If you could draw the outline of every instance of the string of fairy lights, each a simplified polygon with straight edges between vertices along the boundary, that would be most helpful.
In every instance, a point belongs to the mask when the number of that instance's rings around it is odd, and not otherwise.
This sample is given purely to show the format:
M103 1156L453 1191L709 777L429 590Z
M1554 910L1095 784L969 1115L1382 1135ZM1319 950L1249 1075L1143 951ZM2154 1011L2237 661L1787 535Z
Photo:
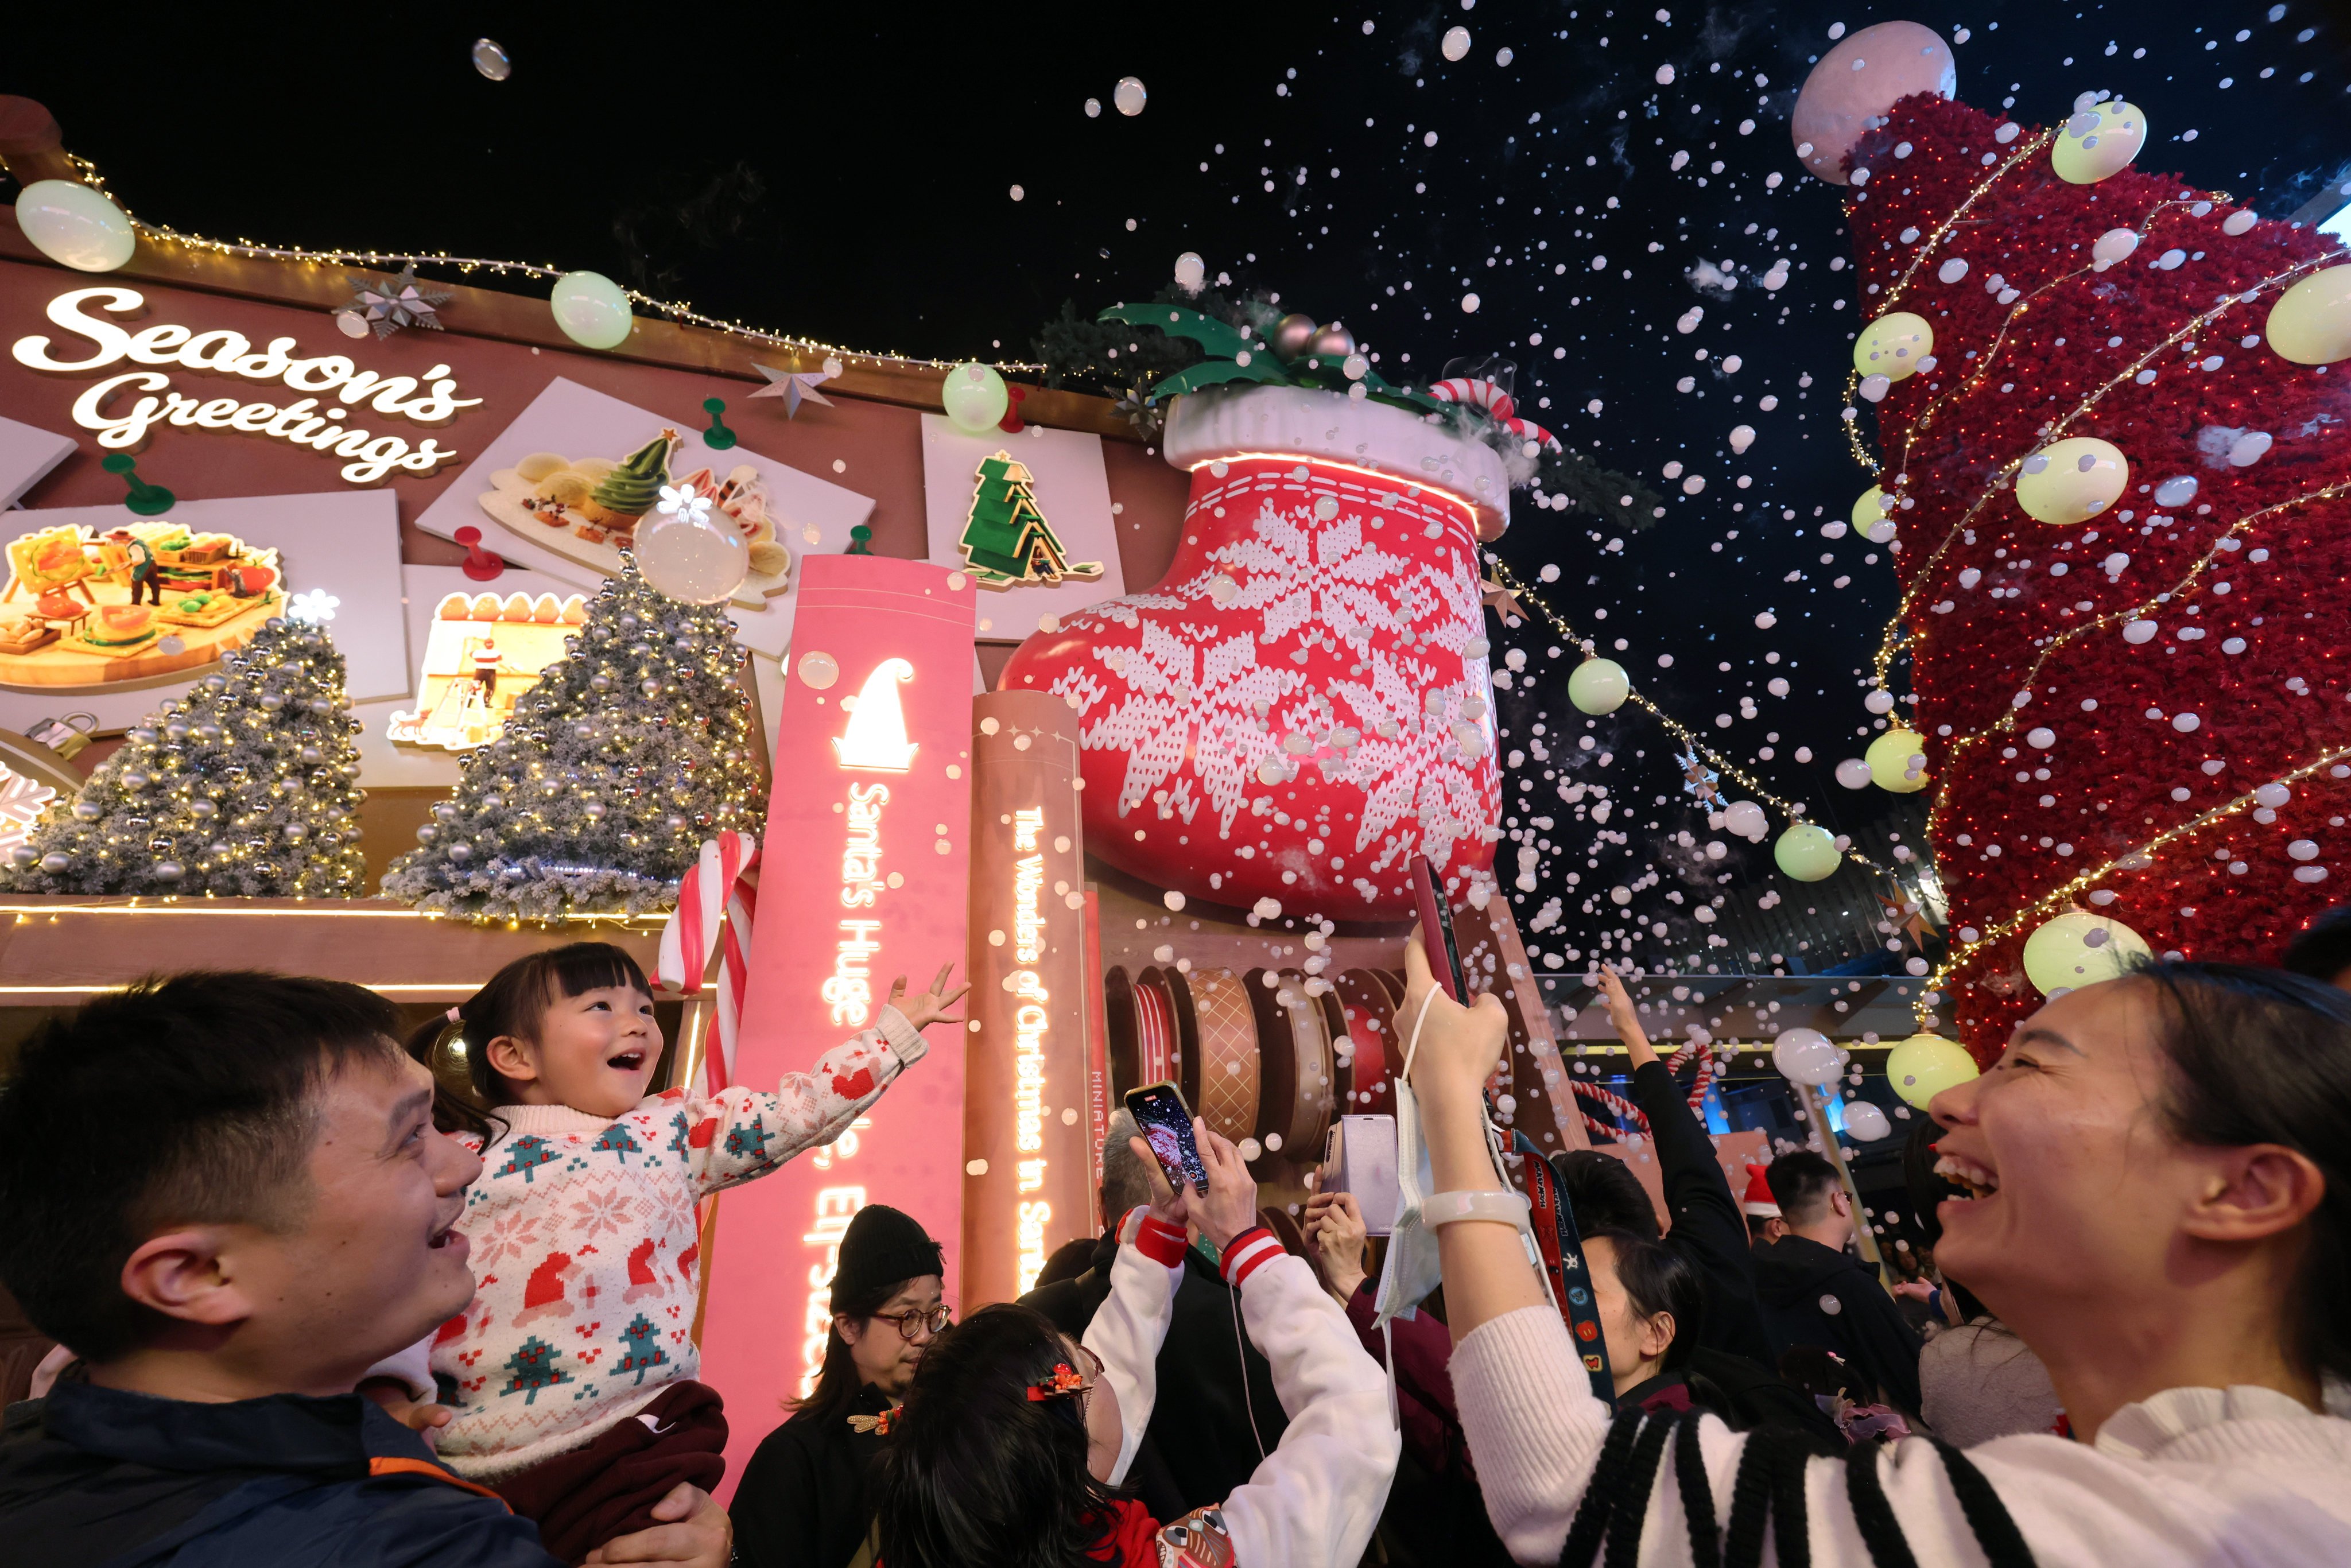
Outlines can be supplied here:
M2258 788L2178 824L2135 847L2084 872L1998 923L1979 929L1971 939L1955 931L1943 960L1929 976L1925 992L1912 1004L1922 1029L1928 1028L1931 1002L1971 956L2056 912L2118 870L2144 870L2158 852L2217 822L2232 818L2260 804ZM2351 758L2351 746L2334 748L2267 783L2292 785L2325 770L2338 768Z
M1635 686L1628 690L1627 700L1644 710L1683 744L1689 753L1701 758L1719 774L1735 779L1743 789L1769 804L1792 822L1808 821L1806 808L1778 794L1743 768L1711 747L1695 731L1656 704ZM1512 571L1506 562L1489 553L1488 557L1497 582L1514 599L1530 606L1559 634L1590 656L1596 656L1594 642L1576 632L1563 617ZM1916 897L1892 869L1848 844L1839 851L1844 858L1887 880L1899 893L1904 903Z
M465 277L479 272L552 283L572 269L511 260L455 256L446 252L407 252L354 248L317 249L270 245L246 239L225 240L141 221L106 183L103 174L89 159L68 154L82 182L111 199L144 238L228 256L327 266L363 267L380 270L414 266L449 268ZM698 311L688 302L664 299L626 287L622 291L631 303L666 319L770 347L853 362L946 371L960 362L898 353L861 350L803 336L776 332ZM989 361L1000 373L1041 374L1049 368L1039 362L1008 360Z
M2012 479L2031 453L2011 458L1987 477L1974 502L1953 522L1901 592L1894 615L1884 628L1872 663L1878 685L1886 685L1893 660L1922 641L1925 633L1912 630L1909 614L1928 590L1934 570L1954 541L1963 537L1979 515ZM2042 435L2043 446L2060 439L2074 422L2085 416L2105 396L2127 382L2135 383L2154 359L2199 334L2235 306L2251 302L2265 290L2291 284L2328 259L2324 252L2225 297L2211 308L2189 319L2081 400L2074 408L2050 423ZM1905 438L1903 465L1918 433L1944 403L1975 390L1987 378L2012 328L2032 300L2019 300L1973 378L1932 400ZM2082 267L2034 291L2036 297L2090 270ZM1902 465L1897 465L1896 485L1900 485Z
M2056 135L2055 128L2047 128L2022 144L1976 185L1916 251L1910 264L1886 296L1879 309L1891 308L1931 255L1958 225L1963 215L2001 179L2049 145ZM1845 406L1856 412L1843 421L1851 453L1859 465L1874 473L1879 468L1862 444L1859 434L1855 396L1861 374L1857 368L1849 370L1844 390ZM1854 203L1846 203L1846 218L1850 225Z
M2134 606L2110 611L2054 634L2043 643L2019 684L2019 691L2029 690L2047 663L2064 648L2094 632L2155 614L2165 603L2175 603L2199 588L2201 579L2235 541L2240 541L2262 518L2289 509L2351 495L2351 479L2274 503L2239 517L2215 538L2187 572L2168 590L2161 591ZM1946 772L1973 746L1997 734L2013 731L2019 709L2011 706L1991 723L1973 732L1949 739ZM1930 832L1940 810L1942 791L1938 789L1929 819Z

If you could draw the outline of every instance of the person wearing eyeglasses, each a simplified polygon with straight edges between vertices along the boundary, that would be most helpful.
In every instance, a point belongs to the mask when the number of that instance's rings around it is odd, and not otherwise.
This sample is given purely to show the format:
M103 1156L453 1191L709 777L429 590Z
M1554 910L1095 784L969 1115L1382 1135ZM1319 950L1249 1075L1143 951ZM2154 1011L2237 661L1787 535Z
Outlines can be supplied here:
M853 1217L840 1242L825 1357L814 1389L761 1444L745 1469L732 1508L737 1561L746 1568L872 1568L873 1511L866 1495L866 1472L924 1355L953 1321L943 1298L944 1272L941 1248L912 1216L884 1205L868 1205Z

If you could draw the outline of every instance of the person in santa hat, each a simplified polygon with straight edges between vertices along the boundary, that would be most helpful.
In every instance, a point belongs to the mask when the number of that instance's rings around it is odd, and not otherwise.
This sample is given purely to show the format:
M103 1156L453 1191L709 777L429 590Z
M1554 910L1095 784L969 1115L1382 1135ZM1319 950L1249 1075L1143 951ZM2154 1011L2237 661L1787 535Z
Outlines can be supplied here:
M1769 1185L1766 1166L1749 1163L1746 1167L1750 1178L1740 1207L1747 1218L1752 1249L1759 1252L1786 1236L1789 1228Z

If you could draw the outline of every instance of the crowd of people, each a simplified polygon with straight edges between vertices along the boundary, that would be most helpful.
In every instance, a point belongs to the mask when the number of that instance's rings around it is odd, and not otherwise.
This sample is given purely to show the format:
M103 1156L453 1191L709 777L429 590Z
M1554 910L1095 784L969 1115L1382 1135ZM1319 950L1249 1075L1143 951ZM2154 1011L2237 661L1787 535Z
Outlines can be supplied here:
M745 1563L750 1568L1551 1563L2286 1564L2351 1559L2351 921L2309 930L2276 969L2169 960L2050 1000L1980 1079L1942 1092L1904 1151L1904 1176L1934 1265L1891 1290L1855 1259L1856 1198L1836 1166L1810 1149L1784 1153L1735 1193L1615 976L1600 978L1650 1130L1663 1204L1605 1149L1552 1159L1583 1260L1561 1276L1597 1313L1580 1351L1489 1124L1485 1087L1509 1039L1499 1002L1455 1005L1408 945L1402 1162L1426 1161L1417 1211L1384 1249L1353 1192L1318 1191L1295 1213L1264 1207L1240 1152L1196 1122L1206 1185L1176 1186L1123 1112L1102 1146L1099 1236L1064 1248L1022 1300L954 1313L941 1249L918 1216L869 1205L841 1239L822 1368L718 1501L729 1415L696 1374L697 1205L836 1136L920 1061L962 991L946 972L773 1091L648 1092L664 1051L647 978L621 948L580 943L528 956L403 1042L391 1005L356 986L260 974L182 974L101 998L43 1027L0 1098L0 1278L27 1326L0 1338L11 1403L0 1436L0 1557L33 1563ZM1395 1300L1410 1226L1432 1234L1442 1285Z

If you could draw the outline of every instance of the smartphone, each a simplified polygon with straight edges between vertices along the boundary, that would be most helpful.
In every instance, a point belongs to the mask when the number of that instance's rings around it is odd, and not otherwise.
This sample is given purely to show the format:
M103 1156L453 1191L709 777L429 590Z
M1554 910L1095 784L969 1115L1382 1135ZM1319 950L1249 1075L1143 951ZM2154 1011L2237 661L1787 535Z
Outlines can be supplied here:
M1176 1084L1164 1082L1128 1091L1123 1101L1172 1186L1180 1193L1187 1183L1204 1195L1209 1186L1193 1133L1191 1113Z
M1433 864L1424 855L1412 862L1412 878L1423 945L1434 979L1457 1004L1468 1005L1468 996L1449 909Z
M1396 1167L1397 1138L1394 1117L1385 1115L1344 1115L1329 1129L1317 1190L1353 1193L1369 1236L1390 1236L1402 1201Z

